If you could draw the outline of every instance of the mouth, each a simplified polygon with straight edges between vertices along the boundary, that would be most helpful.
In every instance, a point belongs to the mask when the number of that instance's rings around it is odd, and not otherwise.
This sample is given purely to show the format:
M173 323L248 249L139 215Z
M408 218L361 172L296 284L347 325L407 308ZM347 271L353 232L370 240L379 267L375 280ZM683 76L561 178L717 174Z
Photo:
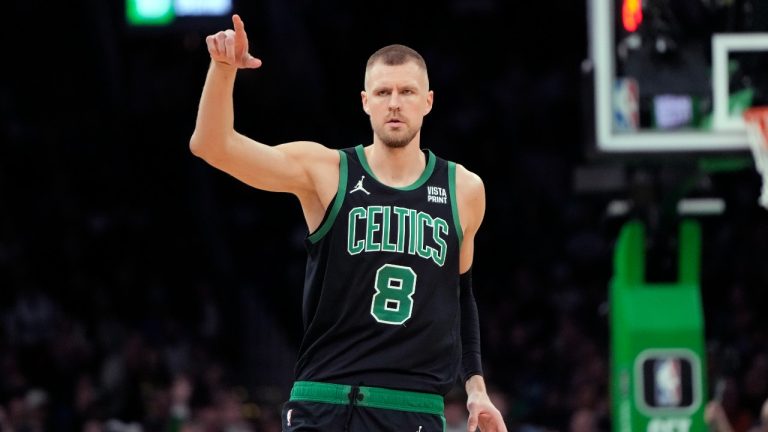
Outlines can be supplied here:
M402 120L398 119L391 119L387 121L386 124L395 125L401 125L405 123Z

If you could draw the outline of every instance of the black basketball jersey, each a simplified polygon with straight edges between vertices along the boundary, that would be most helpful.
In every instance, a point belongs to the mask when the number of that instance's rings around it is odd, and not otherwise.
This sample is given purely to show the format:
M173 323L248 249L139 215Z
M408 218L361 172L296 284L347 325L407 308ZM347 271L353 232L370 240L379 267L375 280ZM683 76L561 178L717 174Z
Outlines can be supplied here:
M340 177L337 193L318 229L307 238L308 257L304 290L303 315L305 334L300 348L296 371L297 380L373 386L441 394L447 393L456 382L461 352L459 321L459 250L462 237L455 195L455 164L436 157L430 150L423 150L427 161L423 174L410 186L399 188L387 186L378 181L367 163L362 145L340 151Z

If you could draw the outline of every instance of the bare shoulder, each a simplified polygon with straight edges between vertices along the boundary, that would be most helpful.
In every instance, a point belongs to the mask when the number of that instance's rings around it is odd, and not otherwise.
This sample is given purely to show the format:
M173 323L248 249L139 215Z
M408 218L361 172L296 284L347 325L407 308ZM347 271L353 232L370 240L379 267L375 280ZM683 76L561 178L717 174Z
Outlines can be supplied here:
M459 164L456 164L456 194L460 220L466 234L470 234L475 232L482 222L485 211L485 189L484 184L480 176Z
M339 151L334 149L329 148L319 143L310 141L296 141L278 145L277 148L303 168L303 171L309 175L315 188L319 188L322 195L326 195L322 191L328 189L334 189L338 179L340 158Z
M294 192L299 198L306 212L312 212L312 208L316 208L320 216L336 194L340 175L340 155L338 150L332 149L315 142L307 141L297 141L278 145L277 148L297 163L309 179L310 188Z
M484 184L480 176L473 172L467 169L462 164L456 164L456 185L458 198L460 202L468 200L471 201L480 200L484 200L485 192Z

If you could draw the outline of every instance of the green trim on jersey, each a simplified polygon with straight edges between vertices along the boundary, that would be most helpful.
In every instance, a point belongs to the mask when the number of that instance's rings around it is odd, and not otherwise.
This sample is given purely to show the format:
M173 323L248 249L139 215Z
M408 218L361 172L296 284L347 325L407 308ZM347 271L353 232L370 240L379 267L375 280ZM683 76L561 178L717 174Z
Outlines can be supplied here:
M388 187L399 190L406 191L413 190L423 185L431 175L434 169L436 162L436 156L428 149L428 158L426 166L422 174L415 182L408 186L400 187L388 186L381 182L375 175L369 165L365 154L363 145L357 145L355 150L364 170L380 183Z
M428 414L444 416L444 400L442 396L435 394L386 389L385 388L360 386L358 398L356 402L357 406ZM353 386L346 385L307 381L296 381L290 393L290 401L304 401L345 405L350 403L350 394Z
M449 194L450 197L454 223L460 246L463 240L463 232L461 227L457 201L456 196L456 163L448 161L448 172Z
M312 234L308 238L311 243L316 243L324 237L331 228L344 201L347 182L348 172L347 157L345 153L341 151L338 151L340 156L339 169L339 181L337 191L331 211L327 218L317 230Z

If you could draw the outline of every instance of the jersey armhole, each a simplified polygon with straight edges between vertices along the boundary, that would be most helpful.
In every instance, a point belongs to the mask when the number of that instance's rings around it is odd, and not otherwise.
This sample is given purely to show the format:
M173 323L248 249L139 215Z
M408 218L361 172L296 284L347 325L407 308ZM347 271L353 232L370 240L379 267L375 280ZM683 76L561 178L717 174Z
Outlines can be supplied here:
M331 228L344 201L347 183L348 171L347 156L345 152L338 150L340 156L339 169L339 179L337 191L330 212L315 232L308 237L309 241L314 244L321 240Z
M463 233L460 221L457 198L456 197L456 166L455 162L448 161L448 176L449 194L451 202L451 206L453 217L454 227L456 231L460 246L463 240Z

